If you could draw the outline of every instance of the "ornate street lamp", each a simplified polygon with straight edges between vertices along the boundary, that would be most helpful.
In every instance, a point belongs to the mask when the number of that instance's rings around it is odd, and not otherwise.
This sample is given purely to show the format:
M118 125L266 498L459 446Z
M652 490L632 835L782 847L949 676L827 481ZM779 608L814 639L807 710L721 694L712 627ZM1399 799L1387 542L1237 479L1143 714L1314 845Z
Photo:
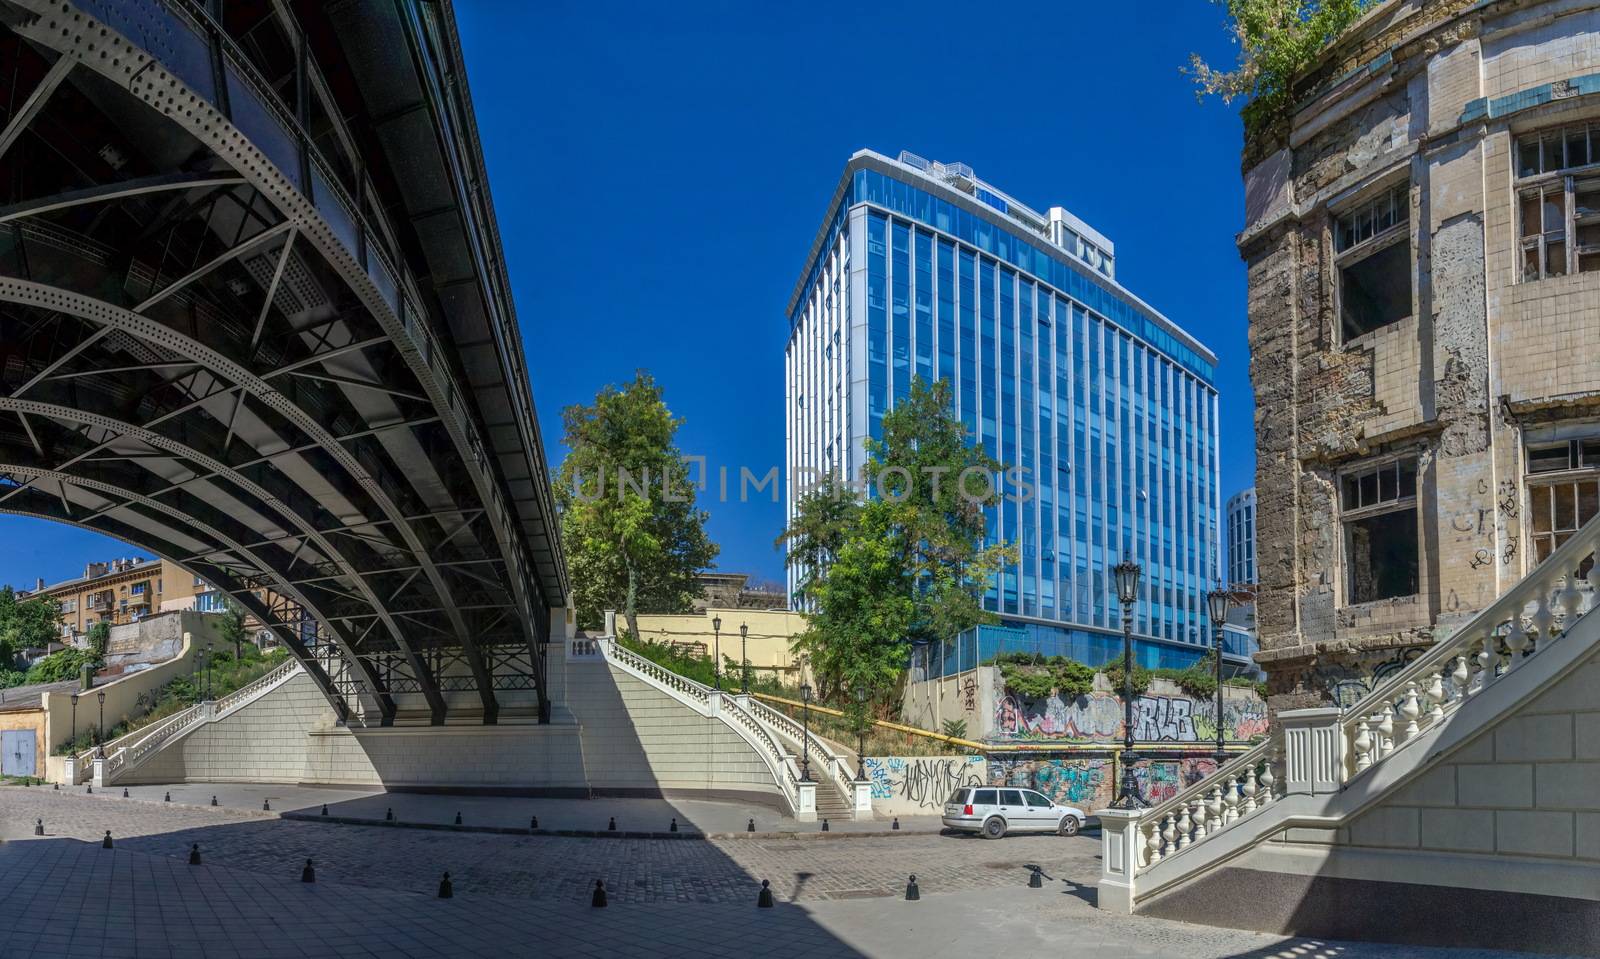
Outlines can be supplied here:
M867 699L867 688L861 684L857 684L855 691L855 696L859 709L857 734L858 744L858 760L857 781L865 781L864 766L864 735L866 726L865 713L865 706Z
M105 733L104 726L104 706L106 694L102 691L97 694L99 706L99 730L98 734L96 755L99 757L105 757L104 744Z
M1209 612L1214 631L1214 647L1216 659L1215 669L1216 673L1216 749L1215 758L1219 766L1226 761L1223 704L1222 665L1224 625L1231 598L1228 590L1220 588L1209 592L1208 597Z
M748 625L742 623L740 627L741 641L741 692L747 696L749 692L748 682L749 676L749 667L747 655L747 647Z
M809 774L809 751L807 747L809 739L809 706L812 696L812 688L809 683L802 683L800 690L803 707L803 735L801 744L802 762L801 782L810 782L811 778Z
M721 687L720 682L720 629L721 621L720 616L714 616L712 623L714 630L714 642L715 646L714 657L714 688L720 691Z
M212 692L211 681L212 662L214 655L212 643L208 641L204 651L203 663L205 671L205 691L204 698L210 701Z
M1118 597L1121 606L1124 644L1123 669L1123 694L1125 718L1124 749L1121 756L1122 772L1119 795L1112 807L1126 809L1147 808L1148 804L1140 793L1134 770L1135 763L1132 678L1132 648L1131 629L1134 603L1137 599L1138 584L1143 569L1139 564L1127 559L1113 567Z
M76 737L76 710L80 694L74 693L70 696L71 704L72 739L75 743Z

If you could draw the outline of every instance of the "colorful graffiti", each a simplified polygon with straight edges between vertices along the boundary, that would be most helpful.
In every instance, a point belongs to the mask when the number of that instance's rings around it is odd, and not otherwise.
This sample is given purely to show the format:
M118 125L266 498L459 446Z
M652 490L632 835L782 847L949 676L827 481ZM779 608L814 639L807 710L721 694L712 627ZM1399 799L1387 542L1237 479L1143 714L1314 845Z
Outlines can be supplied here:
M989 784L1008 785L1035 789L1055 801L1077 806L1090 811L1108 806L1114 797L1117 784L1113 780L1113 761L1108 758L1087 758L1083 759L991 759L989 763ZM1135 764L1135 776L1147 801L1154 803L1169 799L1181 789L1215 772L1217 765L1211 758L1169 760L1144 760Z
M904 810L925 812L939 810L952 791L962 786L984 785L986 781L986 763L982 756L958 757L864 757L864 769L869 782L875 809L891 812Z
M1036 700L1010 693L997 698L993 736L1000 740L1091 742L1115 742L1123 735L1123 709L1120 697L1099 692L1066 701L1054 695ZM1186 696L1140 696L1134 703L1135 738L1141 741L1202 742L1214 739L1216 732L1216 710L1214 702L1194 700ZM1260 700L1235 698L1224 701L1224 732L1229 741L1245 741L1268 732L1267 706Z

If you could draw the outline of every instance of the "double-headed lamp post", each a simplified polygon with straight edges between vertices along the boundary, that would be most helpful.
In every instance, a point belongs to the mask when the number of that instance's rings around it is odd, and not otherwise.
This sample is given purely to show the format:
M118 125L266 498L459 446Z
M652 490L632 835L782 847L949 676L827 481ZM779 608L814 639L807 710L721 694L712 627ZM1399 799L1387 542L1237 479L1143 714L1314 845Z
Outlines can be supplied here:
M720 616L714 616L712 622L714 633L714 686L716 690L721 690L720 679L720 631L721 621Z
M743 623L740 627L741 643L741 690L742 694L748 695L749 691L748 683L749 675L749 667L747 655L747 647L748 625Z
M812 698L812 688L810 684L802 682L800 689L803 708L803 734L801 744L802 773L801 782L810 782L809 767L809 751L807 747L809 739L809 704Z
M1131 630L1134 604L1137 599L1139 581L1143 568L1137 563L1126 559L1114 567L1115 582L1121 607L1124 645L1123 668L1123 695L1125 718L1124 750L1121 755L1122 773L1118 799L1112 804L1114 808L1129 809L1147 808L1148 804L1141 795L1134 771L1135 763L1132 676L1132 645Z
M1226 761L1223 702L1222 663L1224 632L1224 625L1231 598L1229 590L1220 588L1208 593L1208 609L1214 630L1214 641L1216 681L1215 705L1216 727L1216 749L1215 758L1219 766Z

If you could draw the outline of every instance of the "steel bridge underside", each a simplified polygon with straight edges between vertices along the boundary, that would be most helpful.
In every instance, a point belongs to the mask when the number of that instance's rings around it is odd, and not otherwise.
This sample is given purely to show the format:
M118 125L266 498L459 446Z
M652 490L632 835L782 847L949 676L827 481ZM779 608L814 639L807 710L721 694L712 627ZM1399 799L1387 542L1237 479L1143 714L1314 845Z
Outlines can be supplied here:
M402 171L386 168L351 181L372 195L352 201L304 128L320 126L309 109L284 115L273 94L281 83L213 27L207 68L231 96L207 96L195 67L162 61L90 14L107 5L0 1L0 511L56 520L116 537L174 561L240 603L294 651L342 718L363 723L548 721L542 650L552 611L564 605L565 572L555 547L542 451L524 449L538 429L516 402L484 406L486 394L457 344L466 342L456 318L440 312L438 285L463 282L406 255L404 211L395 226L377 221L402 202L373 185L380 173L403 185ZM353 85L317 68L312 45L302 32L297 84L332 99ZM500 374L521 370L520 342L489 339ZM196 24L177 4L130 3ZM262 129L288 130L289 152ZM293 20L288 6L264 4L269 13Z

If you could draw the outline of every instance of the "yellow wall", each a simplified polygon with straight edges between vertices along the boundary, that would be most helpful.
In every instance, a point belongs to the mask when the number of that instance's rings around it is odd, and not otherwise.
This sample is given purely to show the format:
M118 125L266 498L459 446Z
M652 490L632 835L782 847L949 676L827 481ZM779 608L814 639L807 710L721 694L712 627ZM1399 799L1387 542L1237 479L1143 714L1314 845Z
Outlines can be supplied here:
M46 774L46 731L43 711L37 708L7 712L0 712L0 730L34 729L35 733L35 777L44 778Z
M716 645L711 619L721 616L721 651L723 658L740 659L740 624L748 624L747 656L753 669L790 672L798 669L798 663L790 650L792 639L807 628L803 614L787 610L728 609L712 607L702 614L666 615L639 615L638 622L642 640L657 642L704 642L708 654L713 654ZM624 623L619 616L619 629Z

